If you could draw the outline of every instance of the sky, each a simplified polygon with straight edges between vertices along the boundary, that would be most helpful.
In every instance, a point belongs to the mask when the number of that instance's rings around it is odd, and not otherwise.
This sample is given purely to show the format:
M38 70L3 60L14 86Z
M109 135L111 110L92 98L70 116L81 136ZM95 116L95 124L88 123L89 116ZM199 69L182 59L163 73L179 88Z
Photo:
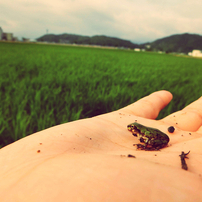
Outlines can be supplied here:
M202 11L201 13L202 4L202 0L0 0L0 26L4 32L11 32L20 39L22 37L33 39L35 39L48 33L51 34L61 34L65 33L82 35L86 36L103 35L125 39L138 44L147 42L151 42L157 39L175 34L192 33L202 35Z

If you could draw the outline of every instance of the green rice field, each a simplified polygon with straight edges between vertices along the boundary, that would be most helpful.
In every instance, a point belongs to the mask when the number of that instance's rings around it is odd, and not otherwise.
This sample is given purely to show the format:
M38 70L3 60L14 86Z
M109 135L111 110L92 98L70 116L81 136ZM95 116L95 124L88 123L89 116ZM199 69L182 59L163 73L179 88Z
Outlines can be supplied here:
M131 50L111 49L55 45L16 43L10 43L0 42L0 148L30 134L62 123L93 116L116 110L134 102L139 99L155 91L163 89L170 91L174 97L173 101L160 114L158 118L161 118L177 110L181 109L202 95L202 61L201 59L148 52L135 52Z

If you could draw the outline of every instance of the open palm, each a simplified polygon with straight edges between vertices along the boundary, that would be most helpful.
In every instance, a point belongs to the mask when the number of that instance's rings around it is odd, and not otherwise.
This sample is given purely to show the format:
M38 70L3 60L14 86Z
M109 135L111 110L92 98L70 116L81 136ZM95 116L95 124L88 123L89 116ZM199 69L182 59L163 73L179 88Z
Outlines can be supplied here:
M161 120L155 120L159 113L172 99L172 95L166 91L158 91L128 106L117 111L87 119L72 122L53 127L39 132L22 139L0 150L0 197L1 201L33 201L42 202L51 201L56 202L71 201L140 201L198 201L202 200L202 157L202 99L197 100L182 110L172 114ZM151 151L137 150L133 144L139 143L138 138L134 137L127 129L127 125L135 121L150 127L157 128L168 135L170 139L167 147L163 148L159 151ZM187 161L188 171L181 169L180 155L183 150L186 154L190 150ZM169 133L167 129L170 125L175 127L174 133ZM137 158L128 158L128 153L136 157Z

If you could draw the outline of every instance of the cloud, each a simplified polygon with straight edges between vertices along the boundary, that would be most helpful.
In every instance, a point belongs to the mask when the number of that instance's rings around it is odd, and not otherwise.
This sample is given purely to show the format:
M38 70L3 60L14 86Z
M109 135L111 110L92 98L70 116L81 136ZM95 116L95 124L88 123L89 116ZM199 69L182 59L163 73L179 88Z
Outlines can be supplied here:
M98 1L90 0L28 0L8 0L1 3L0 11L1 15L0 24L4 31L11 32L18 36L22 36L30 38L36 38L46 33L47 28L51 34L52 33L58 34L63 33L72 33L84 35L105 35L123 38L137 42L145 42L150 41L173 34L188 32L197 33L201 34L200 26L198 25L202 24L202 15L201 13L202 1L198 0L187 1L185 0L140 0L119 0L121 1L107 0Z

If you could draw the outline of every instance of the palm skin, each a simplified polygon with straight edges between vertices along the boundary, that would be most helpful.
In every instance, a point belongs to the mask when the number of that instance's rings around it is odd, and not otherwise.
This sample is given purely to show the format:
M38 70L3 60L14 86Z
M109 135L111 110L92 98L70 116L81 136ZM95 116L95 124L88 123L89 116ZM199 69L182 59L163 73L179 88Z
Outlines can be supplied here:
M202 162L201 158L202 150L202 98L199 99L180 111L174 113L161 120L155 120L159 113L172 99L172 95L166 91L158 91L128 106L117 111L87 119L72 122L53 127L39 132L22 139L1 149L0 152L0 198L2 202L6 201L30 201L44 202L49 201L53 202L80 201L181 201L198 201L202 200ZM131 134L127 129L127 125L135 121L150 127L157 128L168 135L170 139L168 146L163 148L159 151L151 151L137 150L133 144L139 144L138 139ZM190 152L187 159L188 171L181 169L180 155L183 150L186 154L189 150ZM168 126L175 126L175 133L168 133ZM135 156L137 158L128 158L128 154Z

